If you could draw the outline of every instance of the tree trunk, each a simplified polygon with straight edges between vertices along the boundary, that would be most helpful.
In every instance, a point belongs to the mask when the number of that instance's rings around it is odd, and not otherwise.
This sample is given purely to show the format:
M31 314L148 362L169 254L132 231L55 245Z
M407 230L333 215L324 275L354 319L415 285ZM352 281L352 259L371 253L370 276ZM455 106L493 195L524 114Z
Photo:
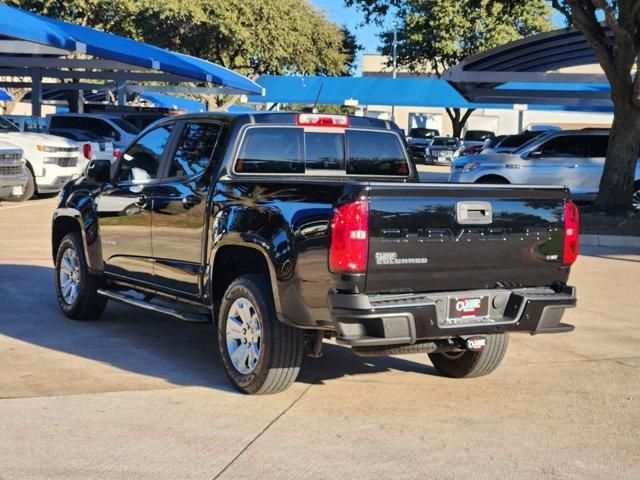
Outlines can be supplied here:
M640 149L640 110L627 102L623 104L614 105L614 119L610 133L606 160L595 205L596 209L605 213L622 215L632 210L632 200L636 163Z
M475 109L467 109L461 117L461 108L446 108L446 111L449 117L452 124L453 134L452 136L456 138L462 138L462 131L469 117Z

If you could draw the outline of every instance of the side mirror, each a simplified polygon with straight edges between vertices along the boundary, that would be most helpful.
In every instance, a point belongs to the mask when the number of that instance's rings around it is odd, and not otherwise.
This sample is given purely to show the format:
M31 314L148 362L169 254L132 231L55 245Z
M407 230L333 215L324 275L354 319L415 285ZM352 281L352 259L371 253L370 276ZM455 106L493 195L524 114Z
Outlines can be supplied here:
M89 165L86 172L87 177L95 182L100 184L105 183L110 181L110 176L111 162L108 160L92 160Z
M543 156L543 152L540 150L534 150L530 152L529 152L527 156L527 158L530 158L535 159L540 158Z

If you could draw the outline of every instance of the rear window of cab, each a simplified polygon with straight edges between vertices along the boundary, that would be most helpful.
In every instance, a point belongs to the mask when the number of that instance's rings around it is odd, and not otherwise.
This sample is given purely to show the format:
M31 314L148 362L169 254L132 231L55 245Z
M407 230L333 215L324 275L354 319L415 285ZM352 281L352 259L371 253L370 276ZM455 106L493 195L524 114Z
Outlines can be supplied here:
M408 162L400 138L392 132L369 130L348 129L337 131L330 129L314 129L308 130L298 127L251 127L246 130L241 142L234 167L234 172L240 174L296 174L319 175L359 175L408 176L410 172Z

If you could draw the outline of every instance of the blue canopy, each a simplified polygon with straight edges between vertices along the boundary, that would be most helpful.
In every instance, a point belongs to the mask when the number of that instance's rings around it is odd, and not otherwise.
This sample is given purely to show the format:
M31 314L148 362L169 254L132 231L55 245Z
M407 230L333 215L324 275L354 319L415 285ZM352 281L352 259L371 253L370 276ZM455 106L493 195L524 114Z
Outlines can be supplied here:
M8 101L12 100L12 96L2 89L0 89L0 101Z
M359 105L420 106L463 108L512 108L512 104L499 105L495 104L478 104L469 102L447 82L441 79L425 78L359 77L285 76L265 76L258 77L257 83L266 89L266 96L249 96L249 103L296 103L311 104L316 103L343 105L347 99L356 99Z
M82 26L53 19L1 4L0 9L0 34L11 37L76 52L85 53L105 59L123 62L136 66L160 71L186 77L195 81L209 82L243 91L250 94L261 94L261 87L246 77L220 66L204 60L141 43L130 39Z
M154 104L154 106L179 110L184 110L188 112L203 112L207 110L206 105L203 103L192 99L162 94L144 92L140 96L144 99Z

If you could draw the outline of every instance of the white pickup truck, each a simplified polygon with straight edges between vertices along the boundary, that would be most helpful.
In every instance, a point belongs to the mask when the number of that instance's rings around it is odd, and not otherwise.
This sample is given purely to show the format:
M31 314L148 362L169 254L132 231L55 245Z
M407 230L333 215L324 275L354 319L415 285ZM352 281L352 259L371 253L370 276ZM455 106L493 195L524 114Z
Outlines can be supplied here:
M56 193L69 181L78 177L83 173L79 155L79 150L76 143L67 139L47 134L20 132L18 128L7 120L0 118L0 139L22 148L27 169L27 182L22 195L16 199L20 201L29 199L36 193Z
M22 196L28 179L22 150L18 147L12 144L0 140L0 199L5 199Z

